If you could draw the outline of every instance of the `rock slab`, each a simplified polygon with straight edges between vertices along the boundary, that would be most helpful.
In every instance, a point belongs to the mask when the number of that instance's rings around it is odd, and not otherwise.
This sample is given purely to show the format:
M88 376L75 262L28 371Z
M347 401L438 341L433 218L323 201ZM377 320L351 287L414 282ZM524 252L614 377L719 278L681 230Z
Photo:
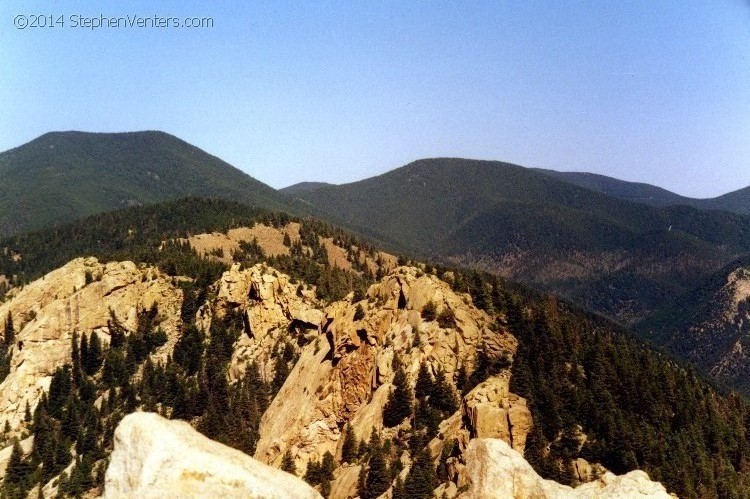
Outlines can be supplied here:
M132 413L123 419L115 431L114 448L106 474L104 498L208 498L212 497L233 498L300 498L321 499L320 494L300 479L292 475L259 462L241 452L209 439L196 431L187 422L165 419L155 413Z
M608 472L598 480L574 488L541 478L522 455L501 439L472 439L465 454L469 490L461 498L484 499L497 498L522 499L672 499L661 483L651 481L644 471L634 471L618 476Z

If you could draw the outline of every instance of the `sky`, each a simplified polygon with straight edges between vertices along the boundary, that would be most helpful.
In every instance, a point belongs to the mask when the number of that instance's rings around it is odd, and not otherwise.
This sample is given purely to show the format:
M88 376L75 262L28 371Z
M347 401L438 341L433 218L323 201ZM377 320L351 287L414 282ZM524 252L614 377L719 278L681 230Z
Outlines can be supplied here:
M206 150L277 189L300 181L349 182L379 174L420 158L449 156L508 161L525 166L591 172L658 185L684 195L707 198L750 185L750 0L518 1L332 1L306 2L251 0L2 0L0 7L0 151L16 147L48 131L77 130L100 132L163 130ZM211 17L214 27L196 28L126 26L132 19ZM102 16L127 18L121 25L91 29L83 23L95 24Z

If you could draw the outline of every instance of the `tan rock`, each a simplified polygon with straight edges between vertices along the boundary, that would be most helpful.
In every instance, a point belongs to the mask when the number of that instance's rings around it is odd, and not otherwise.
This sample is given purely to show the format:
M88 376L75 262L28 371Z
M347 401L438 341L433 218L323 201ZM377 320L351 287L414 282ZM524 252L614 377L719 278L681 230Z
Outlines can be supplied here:
M574 489L540 477L523 458L521 454L514 450L506 443L499 439L472 439L464 455L469 490L459 497L465 498L480 499L500 498L515 499L631 499L670 499L671 497L660 483L651 481L646 473L641 471L633 471L621 476L616 476L609 473L597 481L582 485Z
M506 375L497 377L491 377L477 386L464 397L463 406L463 411L470 422L470 430L473 438L500 438L517 450L522 453L525 447L526 437L532 426L531 414L523 398L509 392L509 377Z
M208 439L185 422L168 420L152 413L134 413L125 417L116 429L114 447L106 474L104 498L204 498L208 497L237 498L257 497L270 498L321 498L320 494L300 479L282 471L263 464L238 451Z
M574 472L577 480L581 483L587 483L596 480L604 475L608 471L600 463L590 463L586 460L582 458L578 458L573 461Z
M357 491L358 480L361 469L360 465L348 466L338 468L334 473L334 479L331 483L331 492L328 499L353 499L358 496Z
M12 349L10 374L0 385L0 420L8 420L12 428L16 428L22 419L27 401L33 411L42 393L48 390L52 376L57 368L71 361L71 340L74 331L87 334L95 331L105 343L109 341L108 323L111 310L125 328L131 331L136 329L138 312L157 304L161 320L160 327L167 333L168 343L157 352L156 359L165 359L178 339L182 291L166 276L156 269L137 265L131 262L111 262L103 265L94 258L79 258L29 284L0 306L0 318L12 314L16 328L16 344ZM93 281L87 284L87 274Z

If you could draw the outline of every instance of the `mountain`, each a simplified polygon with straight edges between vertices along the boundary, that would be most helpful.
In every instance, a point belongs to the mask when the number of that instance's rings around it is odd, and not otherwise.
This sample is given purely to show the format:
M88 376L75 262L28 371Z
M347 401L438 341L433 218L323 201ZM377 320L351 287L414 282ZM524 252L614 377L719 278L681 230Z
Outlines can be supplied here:
M625 181L602 175L585 172L566 172L544 169L534 169L540 172L566 182L593 190L609 196L630 201L661 207L677 205L695 206L699 200L681 196L665 189L644 183Z
M750 215L750 187L746 187L723 195L712 199L701 200L702 206L703 207L711 209L718 209Z
M289 196L295 196L299 194L302 194L322 188L332 186L333 184L322 182L301 182L278 190L282 193Z
M104 211L192 196L215 197L242 202L260 207L293 211L287 202L272 188L256 180L221 160L177 138L161 132L107 133L58 132L46 134L24 145L0 154L0 236L61 223Z
M635 324L658 310L667 298L687 292L704 278L738 256L750 251L750 218L731 213L700 210L685 206L655 207L616 198L554 178L548 174L506 163L455 159L421 160L374 178L338 186L321 186L294 196L347 227L390 244L394 249L463 265L476 266L570 298L577 303L628 324Z
M625 181L603 175L581 172L561 172L552 170L538 169L536 170L558 179L614 197L640 203L661 207L679 205L684 205L702 209L722 210L750 216L750 186L742 189L713 198L699 199L681 196L665 189L648 184Z
M636 326L641 335L663 346L673 354L688 361L725 386L731 386L746 395L750 394L750 357L747 353L750 342L750 258L746 257L733 262L705 279L695 288L684 294L667 301L659 312Z
M25 269L29 281L11 289L0 301L0 397L2 494L9 497L108 496L148 483L230 486L236 491L256 463L198 437L184 424L168 424L155 416L124 417L138 411L156 412L167 418L184 420L206 437L302 478L327 497L473 497L494 486L519 498L537 489L566 497L625 496L664 497L665 489L685 498L748 496L750 404L738 396L722 394L690 370L638 341L614 323L560 300L486 273L395 259L345 232L315 220L270 213L226 201L190 199L99 214L87 220L2 240L4 272ZM206 456L208 469L189 457L191 444ZM223 468L216 455L230 456L239 466ZM52 262L56 251L71 259L60 266ZM179 471L161 477L163 468Z

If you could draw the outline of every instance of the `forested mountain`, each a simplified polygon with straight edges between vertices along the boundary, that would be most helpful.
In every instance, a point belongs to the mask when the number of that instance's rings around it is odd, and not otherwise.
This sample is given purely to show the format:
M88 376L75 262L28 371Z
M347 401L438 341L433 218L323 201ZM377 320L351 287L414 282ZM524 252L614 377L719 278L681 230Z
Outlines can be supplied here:
M421 160L377 177L346 185L321 187L295 195L317 209L363 233L376 235L400 249L488 270L567 297L584 306L631 325L653 314L668 297L689 291L701 280L750 249L750 218L736 214L677 206L659 208L615 198L553 178L549 174L504 163L453 159Z
M594 190L613 197L660 207L679 205L691 206L696 208L728 211L750 216L750 187L743 188L714 198L697 199L679 195L662 188L643 183L625 181L602 175L583 172L563 172L541 169L537 169L541 172L556 178L576 185Z
M0 305L4 337L0 410L5 447L12 449L2 487L10 498L40 493L47 497L101 492L116 425L125 414L142 409L185 420L210 437L304 478L326 496L334 493L376 497L389 489L396 498L471 494L472 442L485 438L503 438L544 476L571 485L596 479L602 466L619 474L640 468L681 497L746 497L750 492L748 426L750 407L742 397L720 393L689 369L634 339L619 326L558 299L486 273L392 258L354 236L316 221L265 212L229 202L192 199L101 214L87 220L4 240L1 272L34 282L10 290ZM196 247L260 224L268 237L239 242L229 255L220 247ZM44 376L52 380L49 389L38 389Z
M171 135L161 132L104 133L57 132L46 134L24 145L0 154L0 236L61 223L104 211L192 196L213 197L239 201L262 208L290 211L291 207L275 190L217 158Z

